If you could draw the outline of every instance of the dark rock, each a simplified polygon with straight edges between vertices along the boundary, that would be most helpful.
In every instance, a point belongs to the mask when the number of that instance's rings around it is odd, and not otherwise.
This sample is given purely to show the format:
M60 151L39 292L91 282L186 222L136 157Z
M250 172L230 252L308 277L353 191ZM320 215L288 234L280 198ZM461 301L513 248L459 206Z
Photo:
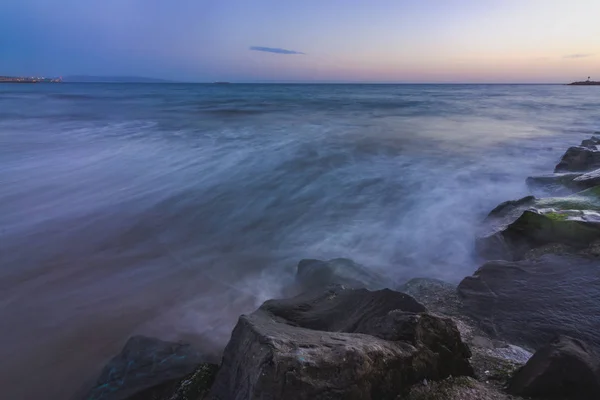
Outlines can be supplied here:
M581 146L584 147L590 148L594 150L598 148L596 146L600 145L600 138L596 137L597 136L593 136L589 139L586 139L582 141Z
M526 180L528 187L533 190L540 189L547 193L554 195L567 195L594 186L587 182L573 182L577 178L584 174L582 173L558 173L549 175L529 177Z
M424 382L411 388L409 395L400 399L405 400L509 400L513 397L504 393L497 388L483 383L469 377L461 377L455 378L451 377L439 382Z
M564 398L580 400L595 400L600 399L600 359L597 352L583 342L579 340L564 336L558 336L550 343L539 349L527 363L513 377L508 388L509 392L519 396L553 398Z
M570 147L563 156L560 162L556 166L554 172L584 172L600 168L600 152L586 147Z
M597 169L590 172L581 175L573 179L573 185L581 189L581 190L591 188L600 185L600 169Z
M564 210L557 210L550 208L538 210L534 209L526 210L513 222L506 225L500 225L494 230L477 238L476 243L476 249L479 255L488 260L520 260L529 252L534 249L551 244L565 246L580 250L586 248L593 242L600 239L600 215L595 211L570 209ZM567 197L564 205L569 208L568 199Z
M327 261L309 259L301 260L297 268L296 282L300 287L301 291L311 290L316 288L323 287L333 284L338 284L353 288L366 288L372 290L393 287L394 283L361 265L349 259L341 258L338 258Z
M528 260L533 260L537 259L546 254L564 255L569 254L578 253L577 249L567 245L558 243L551 243L529 250L524 254L523 259Z
M527 196L518 200L506 201L502 203L495 208L489 213L489 217L505 217L514 213L519 212L530 207L535 204L536 196Z
M473 276L465 278L458 286L458 292L462 299L465 313L476 320L481 328L487 333L519 345L534 349L546 343L557 334L574 335L596 345L600 343L600 259L578 255L546 255L536 260L527 260L516 262L496 261L487 263L477 270Z
M85 400L143 400L160 399L174 392L182 379L186 378L196 370L203 361L203 356L189 345L169 342L143 336L134 336L129 339L120 354L111 359L101 373L96 385L87 396Z
M407 393L410 386L425 379L437 380L452 376L472 375L473 371L468 361L470 353L451 320L434 316L424 312L425 308L408 295L386 289L373 292L363 289L348 289L337 285L326 289L303 294L292 299L267 301L254 313L240 317L224 353L222 364L210 395L214 399L230 400L239 399L395 399L400 393Z
M194 373L189 376L178 383L175 390L169 392L169 395L156 398L155 400L202 400L206 398L211 388L218 370L218 366L213 364L204 363L199 366ZM147 396L143 398L139 400L153 400Z
M456 292L456 285L445 282L440 280L428 278L413 278L398 288L398 290L411 296L419 302L427 307L428 310L438 312L450 316L460 315L460 300Z
M478 379L491 381L499 387L503 387L516 369L524 364L532 355L529 351L501 340L491 338L484 332L479 329L476 322L464 314L462 302L454 285L434 279L422 278L415 278L403 285L400 290L414 297L418 301L424 304L430 311L448 316L454 321L461 335L462 340L467 343L472 353L470 362Z

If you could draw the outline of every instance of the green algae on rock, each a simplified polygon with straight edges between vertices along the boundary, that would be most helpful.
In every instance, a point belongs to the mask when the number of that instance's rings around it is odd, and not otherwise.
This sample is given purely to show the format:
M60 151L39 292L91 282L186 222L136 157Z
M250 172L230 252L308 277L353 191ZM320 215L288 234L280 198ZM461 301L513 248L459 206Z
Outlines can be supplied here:
M527 253L533 249L551 244L568 246L578 250L584 249L600 238L600 185L565 197L553 197L540 199L530 196L517 201L503 203L491 212L485 221L485 225L476 241L476 248L479 255L486 259L518 260L524 258Z

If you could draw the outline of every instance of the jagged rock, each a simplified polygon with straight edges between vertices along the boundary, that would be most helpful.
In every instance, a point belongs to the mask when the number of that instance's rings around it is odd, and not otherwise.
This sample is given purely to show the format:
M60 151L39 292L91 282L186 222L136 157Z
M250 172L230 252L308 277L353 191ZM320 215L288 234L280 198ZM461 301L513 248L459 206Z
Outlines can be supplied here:
M464 314L462 302L456 290L456 286L439 280L426 278L415 278L402 285L400 290L414 297L418 301L422 303L432 312L439 313L451 317L459 330L462 340L469 345L472 353L471 364L478 379L495 382L499 386L503 386L508 380L513 371L524 364L533 355L529 351L501 340L491 338L484 332L479 329L476 322Z
M514 398L502 392L493 386L485 384L469 377L459 377L457 378L451 378L438 382L424 382L413 387L408 396L399 398L402 400L509 400Z
M472 375L473 371L468 361L470 353L451 320L434 316L425 312L425 308L408 295L386 289L372 292L365 289L348 289L337 285L323 290L306 293L291 299L267 301L254 313L240 317L224 353L222 364L210 395L212 399L230 400L253 399L395 399L397 395L408 392L410 386L425 379L437 380L452 376Z
M600 399L600 359L597 351L580 340L564 336L558 336L550 343L539 349L527 363L512 378L508 389L510 393L520 396L582 400L595 400Z
M310 259L305 259L300 261L297 268L296 282L299 286L301 291L310 290L320 287L325 287L332 284L339 284L353 288L366 288L372 290L393 287L394 283L361 265L349 259L343 258L338 258L327 261Z
M169 398L178 387L181 380L186 378L202 365L204 360L202 355L191 346L186 344L168 342L153 338L142 336L133 336L127 342L119 355L115 356L104 368L95 386L85 398L87 400L147 400ZM201 367L210 369L214 368L207 364Z
M590 148L578 146L580 147L570 147L563 156L560 162L556 166L554 172L584 172L600 168L600 152Z
M556 334L574 335L595 344L600 344L600 333L598 316L600 311L600 263L598 258L575 255L545 255L536 260L525 260L517 262L498 261L488 262L478 269L473 276L465 278L458 286L458 292L462 299L465 313L476 320L482 329L493 336L534 349L546 343Z

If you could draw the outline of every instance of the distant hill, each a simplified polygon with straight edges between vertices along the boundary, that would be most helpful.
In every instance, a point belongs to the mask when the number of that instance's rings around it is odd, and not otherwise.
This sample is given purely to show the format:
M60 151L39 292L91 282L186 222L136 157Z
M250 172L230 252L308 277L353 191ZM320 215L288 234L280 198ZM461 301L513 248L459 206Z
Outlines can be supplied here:
M72 76L63 77L63 82L92 83L175 83L172 81L160 79L143 77L131 76L99 76L77 75Z

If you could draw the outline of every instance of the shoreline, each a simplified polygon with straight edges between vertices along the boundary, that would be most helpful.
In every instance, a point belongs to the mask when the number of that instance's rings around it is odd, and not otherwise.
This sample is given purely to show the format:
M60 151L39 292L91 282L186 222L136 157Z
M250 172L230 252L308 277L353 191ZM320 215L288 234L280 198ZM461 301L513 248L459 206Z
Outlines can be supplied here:
M567 399L591 399L600 394L600 376L596 375L596 354L600 341L591 324L583 320L583 315L599 315L600 305L585 301L586 289L597 290L593 280L584 287L578 273L598 274L600 249L600 138L594 136L567 150L552 175L527 178L529 187L543 187L550 197L538 198L531 196L503 203L490 212L476 241L476 249L484 265L456 286L432 279L416 278L398 287L386 289L389 284L383 277L348 259L303 260L298 264L295 283L287 291L291 297L267 301L252 314L241 316L224 351L220 366L203 361L203 356L190 346L141 337L130 338L122 352L109 363L87 398L104 400L145 398L166 399L209 399L252 398L285 394L284 398L320 397L316 388L335 387L338 394L330 398L386 398L393 394L407 400L480 398L511 399L526 397L549 398L559 393ZM572 368L573 357L583 363L584 372L571 376L554 377L547 364L548 353L564 368ZM379 356L389 360L382 365L373 365L359 372L355 366L367 362L363 356L372 346L389 349ZM401 387L386 382L393 377L402 380L415 373L430 384L408 379ZM164 369L158 373L147 370L147 359L160 359ZM333 347L343 353L352 347L352 365L330 351ZM137 380L125 380L135 363L141 364ZM423 365L406 364L407 350L412 357L423 357ZM349 374L344 379L327 372L332 366ZM541 315L548 322L540 327L530 323ZM576 388L561 380L576 380ZM572 313L582 313L574 323ZM428 340L427 335L436 330L440 331ZM188 361L171 364L173 358ZM376 396L372 385L379 385ZM115 371L123 377L115 380ZM441 354L438 346L446 348ZM568 286L570 278L575 286Z

